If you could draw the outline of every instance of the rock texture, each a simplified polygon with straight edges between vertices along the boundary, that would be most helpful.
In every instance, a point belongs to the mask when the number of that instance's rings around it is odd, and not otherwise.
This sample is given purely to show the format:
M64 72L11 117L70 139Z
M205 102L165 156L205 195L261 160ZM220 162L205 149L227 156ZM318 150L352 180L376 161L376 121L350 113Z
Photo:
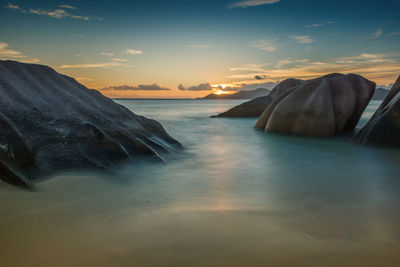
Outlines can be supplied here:
M287 91L274 99L259 118L255 127L267 131L308 136L332 136L353 130L372 96L376 85L372 82L358 75L353 74L345 75L337 73L306 81L300 85Z
M304 81L300 79L290 78L283 81L277 85L273 88L269 95L274 98L278 97L283 94L287 92L288 90L300 85L300 83L301 85Z
M227 111L217 115L211 117L259 117L262 113L272 101L272 99L277 97L282 94L288 90L301 84L304 81L297 79L291 78L286 80L285 80L275 86L268 96L264 96L255 98L249 101L243 103L232 108Z
M171 150L180 148L180 144L170 136L157 121L133 114L132 112L96 91L87 88L72 78L58 73L47 66L21 63L13 61L0 61L0 177L7 182L17 185L29 187L36 179L58 171L79 168L89 168L106 169L119 162L138 159L146 157L162 160L162 155Z
M400 75L397 80L380 106L373 116L369 121L360 131L356 136L355 140L363 144L382 145L400 147Z

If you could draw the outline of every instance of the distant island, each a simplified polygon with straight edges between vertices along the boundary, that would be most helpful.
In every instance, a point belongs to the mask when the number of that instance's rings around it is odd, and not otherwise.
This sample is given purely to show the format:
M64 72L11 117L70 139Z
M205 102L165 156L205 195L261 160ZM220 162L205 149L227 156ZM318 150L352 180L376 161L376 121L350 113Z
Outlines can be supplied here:
M212 93L206 96L201 98L196 98L199 99L212 100L233 99L250 99L254 98L268 95L270 92L270 90L265 88L257 88L259 89L249 90L244 91L244 90L231 94L218 94Z

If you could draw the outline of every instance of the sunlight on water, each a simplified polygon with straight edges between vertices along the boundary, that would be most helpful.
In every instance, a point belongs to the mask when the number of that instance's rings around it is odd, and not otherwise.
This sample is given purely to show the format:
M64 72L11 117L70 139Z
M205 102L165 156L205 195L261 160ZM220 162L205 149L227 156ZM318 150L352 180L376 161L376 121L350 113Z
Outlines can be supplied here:
M25 192L0 183L0 265L9 266L235 266L398 266L400 262L400 153L394 150L370 148L351 143L346 138L326 139L302 138L263 133L252 128L256 119L207 118L242 101L148 100L121 100L117 101L139 114L159 120L171 135L184 144L185 150L165 164L138 163L119 167L115 175L79 172L60 175L37 185L37 193ZM368 120L380 102L372 102L360 122L359 127Z

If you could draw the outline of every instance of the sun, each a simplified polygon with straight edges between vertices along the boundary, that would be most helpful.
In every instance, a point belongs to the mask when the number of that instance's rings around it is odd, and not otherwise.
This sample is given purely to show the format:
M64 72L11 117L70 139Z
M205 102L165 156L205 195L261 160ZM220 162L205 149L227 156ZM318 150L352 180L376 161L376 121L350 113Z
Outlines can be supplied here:
M230 91L226 91L219 89L213 89L213 94L220 95L226 94L230 94L231 92Z
M216 85L212 85L213 89L213 94L220 95L227 94L231 94L236 92L234 91L232 91L224 90L228 88L232 88L235 86L232 84L214 84Z

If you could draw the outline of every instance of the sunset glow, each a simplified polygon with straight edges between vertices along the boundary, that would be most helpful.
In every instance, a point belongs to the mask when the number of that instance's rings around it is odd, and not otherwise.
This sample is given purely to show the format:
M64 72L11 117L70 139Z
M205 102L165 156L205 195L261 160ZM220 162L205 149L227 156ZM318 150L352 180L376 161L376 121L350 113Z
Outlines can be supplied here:
M107 2L98 2L95 9L87 2L72 2L68 5L57 5L52 1L18 2L2 2L0 9L0 58L47 65L62 73L73 77L88 87L99 90L106 96L117 98L197 98L211 93L224 94L263 87L268 88L272 84L290 77L304 79L315 78L332 72L357 73L381 85L387 86L395 80L400 69L400 55L398 48L400 37L400 22L397 12L400 2L391 0L370 2L354 1L350 4L344 1L312 2L313 9L306 8L300 1L261 1L239 2L207 1L178 1L122 2L117 5ZM177 87L183 83L187 89L183 91Z
M217 95L228 94L232 93L229 91L224 91L219 89L213 89L213 93Z

